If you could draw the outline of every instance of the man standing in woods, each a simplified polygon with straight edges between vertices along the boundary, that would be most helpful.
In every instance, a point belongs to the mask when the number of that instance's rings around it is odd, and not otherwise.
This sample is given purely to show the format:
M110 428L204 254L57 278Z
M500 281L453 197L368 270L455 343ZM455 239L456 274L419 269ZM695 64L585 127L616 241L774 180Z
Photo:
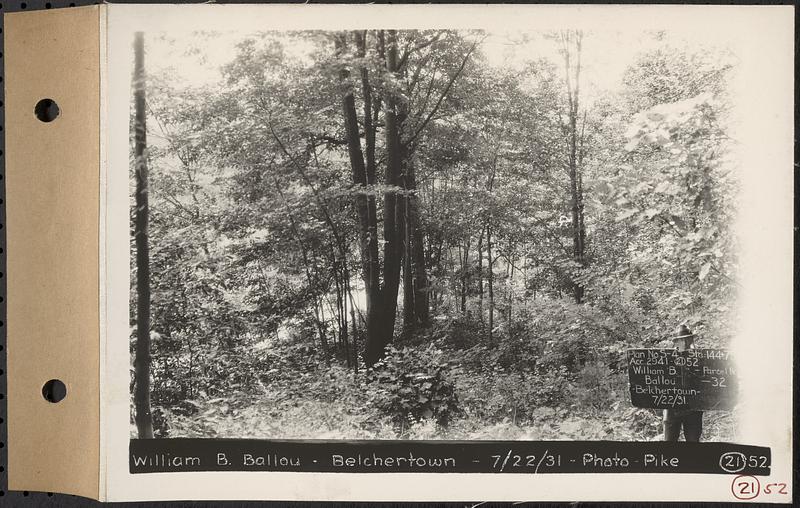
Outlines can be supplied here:
M686 442L699 442L702 431L702 420L703 412L698 410L688 409L666 409L664 412L664 441L678 441L680 436L681 428L683 428L684 437ZM694 347L694 334L690 331L686 325L680 325L677 331L676 336L672 338L675 347L680 353Z

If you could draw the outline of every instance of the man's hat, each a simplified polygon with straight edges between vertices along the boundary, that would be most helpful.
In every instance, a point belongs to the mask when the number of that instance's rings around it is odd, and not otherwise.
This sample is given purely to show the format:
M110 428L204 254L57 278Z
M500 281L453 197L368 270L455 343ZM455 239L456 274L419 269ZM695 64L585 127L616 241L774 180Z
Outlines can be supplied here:
M695 336L688 328L686 325L680 325L676 332L676 336L672 337L672 340L689 339L693 339Z

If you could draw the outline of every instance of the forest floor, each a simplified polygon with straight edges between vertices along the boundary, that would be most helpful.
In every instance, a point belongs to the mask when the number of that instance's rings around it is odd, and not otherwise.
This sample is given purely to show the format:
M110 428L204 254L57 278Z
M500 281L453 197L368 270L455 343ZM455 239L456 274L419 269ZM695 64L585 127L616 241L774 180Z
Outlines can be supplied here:
M622 396L606 408L581 407L574 401L554 407L543 406L527 411L525 418L516 418L513 413L503 417L488 418L477 414L468 408L445 426L436 424L433 419L422 419L399 425L364 404L353 404L351 399L340 400L303 397L275 397L276 393L265 392L263 396L208 401L190 415L168 414L169 437L284 439L397 439L420 440L581 440L658 441L663 439L662 410L634 408ZM731 442L736 440L736 413L724 411L707 411L704 415L703 441Z

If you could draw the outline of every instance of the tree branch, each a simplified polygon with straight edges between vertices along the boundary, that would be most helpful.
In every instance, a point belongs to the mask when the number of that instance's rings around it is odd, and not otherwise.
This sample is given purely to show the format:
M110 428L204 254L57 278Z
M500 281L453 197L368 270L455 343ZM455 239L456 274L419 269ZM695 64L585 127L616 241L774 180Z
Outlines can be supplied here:
M415 132L403 145L407 148L415 141L433 117L437 112L443 101L449 92L456 79L460 76L469 58L477 47L479 43L485 40L485 36L482 40L475 41L463 59L459 67L449 81L443 92L440 96L436 104Z

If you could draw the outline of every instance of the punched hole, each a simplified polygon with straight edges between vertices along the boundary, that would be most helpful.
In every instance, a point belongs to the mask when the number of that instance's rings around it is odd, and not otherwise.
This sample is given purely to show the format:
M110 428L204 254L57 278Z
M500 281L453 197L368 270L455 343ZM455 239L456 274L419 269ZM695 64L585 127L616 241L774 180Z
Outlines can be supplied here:
M56 102L48 98L46 98L39 101L36 105L34 111L36 117L43 122L51 122L59 116L60 110Z
M52 379L45 383L42 389L42 394L45 399L46 400L52 403L58 403L66 397L66 387L64 383L57 379Z

